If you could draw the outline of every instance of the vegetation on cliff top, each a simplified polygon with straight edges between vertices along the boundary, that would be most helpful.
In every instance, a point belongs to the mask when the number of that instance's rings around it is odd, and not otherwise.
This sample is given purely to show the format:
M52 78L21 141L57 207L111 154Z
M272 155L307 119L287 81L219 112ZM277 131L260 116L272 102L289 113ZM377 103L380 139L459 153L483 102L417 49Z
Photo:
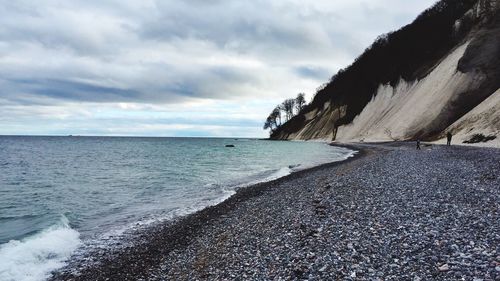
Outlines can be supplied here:
M458 30L455 24L479 0L441 0L417 17L414 22L396 31L381 36L354 61L350 66L341 70L326 83L319 88L312 102L302 107L301 112L306 113L316 108L322 108L325 102L329 101L334 105L338 106L347 105L346 114L332 125L337 127L351 122L360 113L376 92L380 84L388 84L395 85L400 79L411 80L419 79L425 76L438 61L466 36L472 25L464 22ZM283 124L272 123L264 128L271 128L271 138L276 138L282 131L289 132L297 131L302 125L305 119L303 114L298 114ZM275 120L271 113L269 121Z
M287 122L293 118L296 114L300 113L306 104L305 95L304 93L299 93L295 99L287 99L280 104L276 106L266 119L263 129L265 130L270 129L271 134L272 133L277 130L282 126L282 113L285 118L285 122Z

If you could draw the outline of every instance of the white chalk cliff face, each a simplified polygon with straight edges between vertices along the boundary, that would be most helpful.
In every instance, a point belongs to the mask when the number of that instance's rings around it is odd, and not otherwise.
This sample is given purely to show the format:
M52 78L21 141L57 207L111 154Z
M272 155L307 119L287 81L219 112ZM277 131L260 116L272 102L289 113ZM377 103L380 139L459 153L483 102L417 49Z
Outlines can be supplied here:
M480 86L484 76L479 73L462 73L457 71L458 60L464 55L468 42L457 48L450 54L427 76L421 80L409 82L401 80L395 88L388 85L381 85L373 99L354 120L351 124L339 127L336 141L387 141L408 139L422 131L427 131L432 129L443 110L448 104L453 103L455 97L461 93L470 91Z
M371 100L364 106L359 114L349 123L337 127L335 122L343 117L349 104L336 105L329 101L325 102L322 107L317 107L304 113L301 123L285 130L276 137L280 139L307 140L317 139L344 142L369 142L422 139L435 141L443 138L447 132L452 132L456 144L472 139L473 135L496 136L487 145L500 146L500 69L499 62L500 48L500 0L478 0L474 7L455 23L455 32L459 32L461 26L475 22L475 27L453 48L434 65L430 69L427 74L413 81L399 80L396 84L379 85ZM493 21L483 24L488 17L493 17Z
M474 145L482 145L500 147L500 89L493 94L461 118L448 127L446 130L452 132L454 136L453 138L455 143L464 143L465 141L469 141L476 135L482 135L486 137L495 136L496 138L487 142L479 142ZM444 138L436 142L440 143L446 143Z

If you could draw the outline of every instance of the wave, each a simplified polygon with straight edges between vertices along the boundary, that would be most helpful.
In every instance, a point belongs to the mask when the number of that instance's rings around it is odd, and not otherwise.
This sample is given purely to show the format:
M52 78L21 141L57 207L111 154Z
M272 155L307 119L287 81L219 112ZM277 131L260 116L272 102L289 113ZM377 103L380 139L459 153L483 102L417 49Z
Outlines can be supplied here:
M208 207L216 205L225 201L235 194L239 187L248 187L260 183L272 181L288 175L296 171L300 164L297 164L275 170L267 171L256 176L251 177L232 184L216 184L210 183L205 185L204 188L215 190L219 192L218 196L209 197L185 206L181 208L176 208L165 214L140 219L107 231L91 242L90 245L84 245L88 247L87 251L91 252L93 248L103 248L111 246L116 247L118 244L124 247L128 244L124 242L123 238L127 236L134 235L135 231L145 228L155 224L192 214L202 210ZM115 243L119 241L121 243Z
M10 242L0 245L0 280L5 281L32 281L45 280L50 276L50 272L65 265L65 262L71 255L81 244L80 234L69 226L69 220L64 216L62 216L60 222L44 230L39 233L21 240L11 240Z
M272 181L291 174L294 170L295 166L290 166L288 167L283 167L279 169L274 171L269 175L268 176L258 180L254 181L247 185L251 185L263 182L267 182Z
M280 168L281 169L270 170L239 180L230 184L217 184L209 183L203 186L205 188L215 190L219 192L217 196L209 197L185 206L171 210L164 214L160 215L153 215L153 217L146 217L109 230L99 236L85 245L87 247L84 251L92 252L92 249L100 249L108 247L128 247L125 237L131 238L141 230L155 224L171 220L198 212L208 207L216 205L223 202L236 193L239 188L248 187L256 184L268 182L287 176L295 172L322 164L323 162L319 163L313 163L309 165L295 164ZM353 151L352 153L346 153L334 161L341 161L353 156L357 152Z
M286 176L291 174L295 172L321 165L326 163L343 161L355 156L358 151L354 151L347 149L341 153L343 154L335 155L338 157L335 159L328 159L331 161L324 161L309 163L308 165L298 164L290 165L287 167L283 167L277 170L273 170L270 174L259 178L260 179L253 180L243 185L244 186L249 186L260 183L272 181Z

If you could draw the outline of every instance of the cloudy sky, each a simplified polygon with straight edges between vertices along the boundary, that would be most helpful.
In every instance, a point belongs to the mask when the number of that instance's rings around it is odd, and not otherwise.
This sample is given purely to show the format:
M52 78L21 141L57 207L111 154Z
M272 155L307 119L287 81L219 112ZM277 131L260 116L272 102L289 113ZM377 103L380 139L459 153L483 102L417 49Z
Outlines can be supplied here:
M347 66L379 35L408 24L422 11L433 4L436 0L275 0L236 0L148 0L22 1L0 0L0 134L68 135L220 136L263 137L268 134L261 129L263 121L272 108L286 98L305 91L309 99L317 87L326 81L341 68Z

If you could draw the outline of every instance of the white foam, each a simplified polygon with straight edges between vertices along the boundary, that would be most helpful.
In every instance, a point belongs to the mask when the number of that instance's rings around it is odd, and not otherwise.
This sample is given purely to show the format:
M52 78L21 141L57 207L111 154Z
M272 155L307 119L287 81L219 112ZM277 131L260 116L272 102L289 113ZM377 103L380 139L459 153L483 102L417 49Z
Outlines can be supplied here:
M0 246L0 281L33 281L44 280L48 278L51 271L63 266L65 262L78 247L81 243L78 232L70 228L66 217L62 217L60 223L32 236L22 240L13 240Z
M266 182L281 178L282 177L284 177L292 173L292 169L289 167L283 167L271 175L266 178L262 180L262 182Z
M277 170L268 176L263 178L248 182L248 183L241 185L244 186L249 186L254 185L260 183L272 181L288 175L292 173L292 169L288 167L283 167L278 170Z
M198 202L194 202L190 205L175 209L163 215L141 219L110 230L100 236L96 240L88 241L85 242L91 242L85 246L92 248L105 248L111 245L114 247L125 247L129 245L122 240L126 235L134 235L134 231L139 230L148 226L188 215L202 210L208 207L216 205L225 201L235 194L238 188L251 186L260 183L269 182L286 176L298 171L317 166L325 163L343 161L355 155L358 152L356 151L341 147L334 147L341 152L330 157L325 157L322 162L310 163L307 165L297 164L271 171L267 176L263 176L252 180L242 182L232 185L215 185L212 183L207 183L203 188L215 188L220 189L220 196L207 200L203 200ZM115 244L118 240L120 244Z

